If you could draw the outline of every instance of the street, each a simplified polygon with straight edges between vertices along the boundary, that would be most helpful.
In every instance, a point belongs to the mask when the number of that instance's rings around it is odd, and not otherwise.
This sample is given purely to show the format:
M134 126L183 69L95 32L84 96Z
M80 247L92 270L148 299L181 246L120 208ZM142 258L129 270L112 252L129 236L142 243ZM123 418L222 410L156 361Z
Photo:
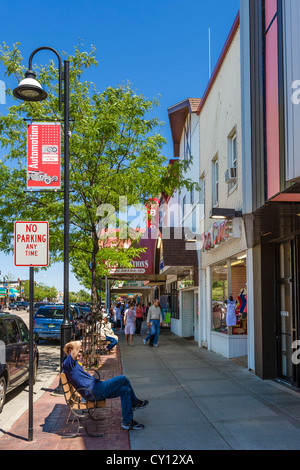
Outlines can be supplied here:
M40 342L38 346L39 352L39 366L38 370L37 381L34 387L34 401L36 401L45 391L53 381L59 370L60 349L58 341L45 341ZM2 412L0 415L0 439L2 435L2 431L8 431L15 422L28 408L28 394L29 388L25 382L6 396L6 403ZM29 324L29 313L24 310L19 311L9 310L5 311L9 313L18 315L25 322L28 327Z

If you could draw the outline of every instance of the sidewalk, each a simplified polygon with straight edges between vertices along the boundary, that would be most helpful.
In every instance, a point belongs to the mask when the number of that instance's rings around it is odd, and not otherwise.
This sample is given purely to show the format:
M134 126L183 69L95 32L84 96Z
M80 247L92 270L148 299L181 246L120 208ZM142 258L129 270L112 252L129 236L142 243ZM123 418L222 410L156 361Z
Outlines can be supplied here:
M151 348L143 343L142 336L135 336L133 348L125 346L124 332L121 333L118 350L110 356L103 356L103 365L100 370L103 379L122 373L129 378L138 397L149 400L148 408L135 412L135 419L146 425L143 431L126 431L121 429L121 409L119 399L107 400L107 407L103 410L106 420L100 422L98 430L104 433L104 438L90 438L83 433L75 439L62 439L63 434L72 432L72 426L66 423L68 410L62 397L54 397L49 393L58 385L58 377L50 388L34 405L34 441L30 443L27 439L27 413L24 413L11 429L0 440L0 450L10 449L19 450L120 450L153 450L157 451L171 450L300 450L300 393L271 381L263 381L246 369L242 362L224 358L214 353L198 347L194 341L180 338L164 329L160 333L159 348Z

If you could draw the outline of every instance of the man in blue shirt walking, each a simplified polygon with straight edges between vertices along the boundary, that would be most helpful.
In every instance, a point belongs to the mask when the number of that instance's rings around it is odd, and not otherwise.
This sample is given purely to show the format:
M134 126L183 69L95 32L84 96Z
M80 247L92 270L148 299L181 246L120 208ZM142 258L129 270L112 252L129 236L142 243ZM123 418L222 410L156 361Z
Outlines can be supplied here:
M139 430L144 429L144 425L136 422L133 418L133 411L144 408L149 404L147 400L142 401L137 398L129 381L126 377L122 375L103 381L97 379L88 373L79 361L80 357L80 352L82 347L80 341L71 341L64 346L64 351L67 356L63 363L63 371L66 375L70 383L77 389L84 389L79 391L85 400L93 399L100 400L120 397L122 410L122 428L128 430Z

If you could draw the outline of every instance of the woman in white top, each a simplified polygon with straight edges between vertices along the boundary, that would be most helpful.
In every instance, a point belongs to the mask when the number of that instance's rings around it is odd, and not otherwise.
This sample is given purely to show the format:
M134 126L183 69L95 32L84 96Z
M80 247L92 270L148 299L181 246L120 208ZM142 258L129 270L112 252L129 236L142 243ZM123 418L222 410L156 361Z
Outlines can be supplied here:
M129 304L129 308L126 310L124 318L125 330L126 344L131 346L132 348L133 344L133 335L135 331L135 327L136 317L135 311L133 308L132 304ZM128 340L128 336L130 336L130 345L128 341Z

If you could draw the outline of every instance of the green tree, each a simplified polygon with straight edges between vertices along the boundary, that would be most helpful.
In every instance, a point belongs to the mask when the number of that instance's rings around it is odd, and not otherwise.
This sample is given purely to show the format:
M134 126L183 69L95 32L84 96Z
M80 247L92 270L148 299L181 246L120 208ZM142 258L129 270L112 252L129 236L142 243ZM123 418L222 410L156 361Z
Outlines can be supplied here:
M97 65L94 46L87 53L78 46L68 58L70 65L70 128L71 132L70 147L70 263L78 280L91 290L93 307L97 304L99 280L106 275L111 264L118 264L130 268L132 259L139 255L141 249L135 241L127 249L117 233L114 246L107 240L99 241L99 218L98 208L108 203L118 209L120 196L126 196L128 205L145 204L149 198L163 193L171 195L175 188L180 190L184 186L190 190L195 184L183 177L188 165L184 161L170 166L161 151L166 140L159 134L161 124L156 117L151 117L158 103L157 99L150 100L135 92L128 83L115 88L109 87L100 93L92 83L83 78L90 67ZM62 192L26 192L26 125L24 118L39 121L52 119L64 120L58 109L58 69L52 59L48 64L34 67L38 80L47 89L48 97L44 102L32 103L15 101L5 115L0 115L0 144L5 150L5 156L0 164L1 177L0 188L0 251L13 252L13 213L15 220L48 220L50 225L50 263L63 260L63 232L64 220ZM18 43L10 47L4 43L0 50L0 59L5 68L8 81L6 91L9 97L13 98L12 90L28 68L24 66ZM122 225L117 214L116 224L119 229Z

